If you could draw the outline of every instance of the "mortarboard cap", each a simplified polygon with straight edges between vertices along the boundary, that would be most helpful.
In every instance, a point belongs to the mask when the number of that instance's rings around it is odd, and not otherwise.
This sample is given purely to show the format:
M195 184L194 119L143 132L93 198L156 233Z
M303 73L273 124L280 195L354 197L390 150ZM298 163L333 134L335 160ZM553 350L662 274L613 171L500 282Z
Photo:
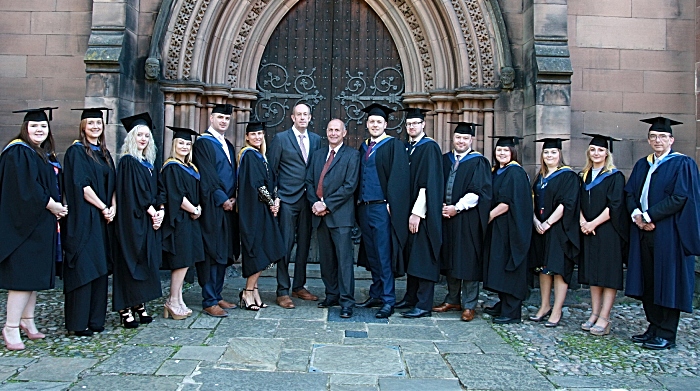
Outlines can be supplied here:
M407 108L400 110L406 113L406 119L412 119L417 118L423 120L425 117L425 113L429 112L430 110L418 108Z
M537 140L534 142L543 142L543 149L548 149L553 148L562 149L562 142L570 139L558 138L544 138L542 139Z
M667 118L659 116L660 117L646 118L639 121L647 123L652 125L651 126L648 131L666 132L672 134L672 126L682 124L682 122L677 121Z
M245 132L246 134L249 133L261 131L266 129L266 122L256 121L251 121L249 122L243 122L240 124L247 124Z
M89 118L100 118L105 120L105 124L108 123L109 113L112 109L105 107L95 107L93 108L75 108L70 110L75 111L82 110L81 116L81 120ZM106 111L106 120L104 115L103 111Z
M194 141L193 136L196 140L196 137L200 135L192 129L172 126L165 126L168 128L172 130L173 132L173 139L178 138L190 141Z
M517 144L519 140L523 139L522 137L516 136L489 136L489 138L493 138L498 139L496 145L498 147L515 147Z
M453 133L465 134L469 134L470 135L475 136L476 132L475 129L476 126L481 126L483 125L469 122L456 122L448 121L448 123L457 125Z
M368 114L368 116L378 116L382 117L386 121L388 121L389 114L396 111L392 109L377 103L372 103L372 104L360 110Z
M597 134L587 133L581 133L588 136L593 137L593 138L588 145L592 145L602 147L607 149L611 152L613 152L613 141L623 141L620 139L609 136Z
M13 113L26 113L23 122L32 121L40 122L43 121L47 121L47 122L52 120L52 112L54 109L58 109L58 107L43 107L41 108L29 109L13 111ZM47 117L46 111L49 112Z
M219 113L227 115L231 115L233 111L234 106L230 104L216 104L212 110L212 114L217 113Z
M146 125L149 129L153 130L152 124L152 120L148 112L138 114L120 119L125 128L127 132L132 130L135 126L140 125Z

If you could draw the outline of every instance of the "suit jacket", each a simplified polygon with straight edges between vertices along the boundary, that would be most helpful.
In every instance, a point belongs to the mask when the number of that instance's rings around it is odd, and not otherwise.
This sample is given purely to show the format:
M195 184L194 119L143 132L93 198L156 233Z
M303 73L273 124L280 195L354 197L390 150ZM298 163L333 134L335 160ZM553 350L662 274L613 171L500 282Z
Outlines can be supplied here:
M309 153L308 160L305 164L298 140L291 128L274 136L267 151L267 156L269 164L275 175L278 180L278 195L281 200L286 203L294 203L304 196L306 184L305 181L307 167L313 156L313 152L319 149L321 144L321 136L307 130L307 134L309 143Z
M358 184L359 174L360 155L358 151L343 143L327 170L323 183L324 202L330 213L322 217L312 215L312 225L315 229L320 223L321 219L325 219L325 223L329 228L346 227L353 227L355 222L354 209L354 193ZM316 193L321 174L326 161L329 149L325 148L317 151L310 160L310 164L306 176L306 194L311 205L320 200Z

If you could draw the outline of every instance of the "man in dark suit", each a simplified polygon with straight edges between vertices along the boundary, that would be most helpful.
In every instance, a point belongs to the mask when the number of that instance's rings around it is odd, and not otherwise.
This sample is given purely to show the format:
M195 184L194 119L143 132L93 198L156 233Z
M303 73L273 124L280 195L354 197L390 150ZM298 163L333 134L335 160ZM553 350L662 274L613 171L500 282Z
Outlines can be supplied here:
M324 308L341 305L341 318L352 317L354 304L354 284L352 230L355 221L354 208L354 192L357 186L359 171L359 152L344 144L343 140L347 133L344 123L338 119L333 119L328 123L326 131L329 145L326 153L320 149L311 159L306 178L307 197L311 204L312 218L312 226L317 229L321 275L325 288L326 297L317 307Z
M281 201L279 216L279 221L286 247L286 257L277 264L277 304L284 308L290 309L296 307L288 294L292 287L292 297L315 301L319 299L304 288L306 280L306 264L309 252L311 233L311 211L305 194L306 190L306 169L314 151L320 148L321 137L306 130L311 119L310 109L308 105L299 103L294 107L291 117L293 124L292 128L275 135L267 151L267 157L270 165L278 180L278 195ZM288 268L296 234L297 248L295 260L294 285L291 285Z
M203 311L209 315L217 317L224 317L228 314L223 310L237 307L233 304L222 299L222 293L226 268L238 257L240 250L237 213L235 211L236 167L234 146L223 136L229 127L233 106L229 104L216 104L210 116L210 126L196 141L193 148L193 162L198 168L201 176L200 185L202 210L201 223L205 249L205 262L196 263L199 283L202 288L203 303Z

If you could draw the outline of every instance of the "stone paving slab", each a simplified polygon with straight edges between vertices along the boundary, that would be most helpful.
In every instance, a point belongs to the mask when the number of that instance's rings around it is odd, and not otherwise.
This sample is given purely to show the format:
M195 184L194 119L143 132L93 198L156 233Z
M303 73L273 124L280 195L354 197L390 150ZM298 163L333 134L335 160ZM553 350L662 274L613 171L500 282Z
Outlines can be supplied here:
M2 382L13 376L17 373L17 368L9 366L0 366L0 382Z
M438 327L403 325L381 325L367 324L369 338L402 339L416 341L424 340L431 341L447 340Z
M463 391L457 379L411 379L389 378L379 378L379 389L382 391L425 391L429 390L452 391Z
M277 330L278 320L272 320L240 319L233 322L228 321L222 321L214 332L214 335L208 344L210 345L225 346L230 338L272 338Z
M679 391L700 390L700 377L680 377L672 375L655 375L650 377L663 385L667 390L672 391Z
M294 338L289 338L284 341L282 348L288 350L305 350L310 352L314 343L312 339Z
M514 355L493 355L485 354L481 355L465 354L446 354L446 359L458 377L461 383L469 389L492 390L506 391L510 390L525 391L537 391L554 390L554 386L521 357Z
M68 390L71 384L70 382L13 382L13 383L0 384L0 391L61 391Z
M194 322L196 318L196 314L193 309L193 316L188 317L184 319L177 320L170 318L166 319L162 316L162 312L158 312L153 315L154 321L149 324L147 328L161 328L183 329L187 329Z
M302 300L295 300L296 309L285 309L276 305L272 305L258 312L256 319L298 319L310 321L313 320L322 321L327 318L327 314L326 310L318 309L315 301L313 305L299 302Z
M344 337L344 332L339 330L308 331L301 329L278 329L275 333L275 338L287 339L290 338L307 338L312 339L315 343L336 344L342 344Z
M153 375L164 361L171 356L175 349L170 347L140 346L124 346L116 352L109 358L96 367L95 370L99 372Z
M280 319L278 325L278 329L301 329L309 331L325 331L326 327L326 321L318 321L295 319Z
M411 378L431 378L454 379L455 377L442 356L436 353L427 354L420 353L416 354L405 354L404 357Z
M36 362L32 364L25 370L20 373L16 378L18 380L69 382L73 382L78 380L78 375L83 371L94 366L99 361L96 359L74 358L48 357L43 357Z
M437 351L435 345L430 341L416 341L393 339L367 338L362 339L354 338L345 338L344 345L360 345L369 346L384 345L399 346L403 353L436 353Z
M662 390L666 389L660 383L650 379L646 376L624 375L605 375L603 376L548 376L548 380L558 387L571 389L588 388L608 389L609 388L618 388L623 385L627 389ZM685 388L686 391L693 388ZM700 386L700 382L696 385Z
M364 346L332 345L315 345L313 351L309 368L309 372L352 374L367 375L390 376L405 376L405 369L403 365L398 347L386 346Z
M173 359L206 361L218 361L225 352L226 348L217 346L182 346L173 357Z
M379 389L375 386L365 385L358 385L336 384L331 384L330 391L376 391Z
M71 390L80 391L78 390L115 391L133 391L137 390L160 391L177 391L179 386L183 379L183 376L120 376L98 375L96 376L87 376L73 386Z
M328 375L323 374L303 373L267 372L263 374L256 372L249 371L227 370L213 369L207 368L202 370L192 377L194 381L201 384L199 391L219 391L230 389L230 385L241 384L245 384L245 391L279 391L302 390L326 390L328 382Z
M189 376L194 372L198 365L200 361L192 360L180 360L173 359L169 360L166 360L156 373L157 376Z
M346 374L331 374L330 381L331 385L335 384L352 385L377 385L378 381L378 376L368 375L360 375L354 374L350 375Z
M278 363L277 364L277 370L281 371L300 372L307 372L311 354L311 350L289 350L283 349L280 354Z
M219 364L222 368L274 371L281 352L281 347L284 341L281 339L263 338L265 339L253 338L231 338L229 341L229 346L223 356L220 360Z
M130 343L149 345L172 346L198 345L203 343L210 333L208 330L194 329L169 329L166 331L160 328L146 328L138 333L135 337L131 339Z
M475 354L482 353L482 349L474 343L468 342L436 342L435 345L441 354L452 353Z
M216 328L221 321L221 318L218 318L206 315L199 315L190 326L190 328L197 329L197 328L206 329L212 329Z
M13 357L0 357L0 366L7 366L16 367L28 365L31 362L36 360L35 358Z

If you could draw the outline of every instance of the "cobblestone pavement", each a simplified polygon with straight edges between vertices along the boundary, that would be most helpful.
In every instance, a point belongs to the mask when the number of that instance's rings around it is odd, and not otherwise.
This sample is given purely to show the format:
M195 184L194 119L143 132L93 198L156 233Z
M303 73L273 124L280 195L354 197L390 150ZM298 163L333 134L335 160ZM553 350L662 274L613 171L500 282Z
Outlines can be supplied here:
M645 330L646 324L639 302L621 298L614 309L612 334L605 337L595 337L579 329L589 315L587 291L569 292L562 324L553 330L532 322L499 326L492 324L488 315L481 315L481 306L493 304L496 296L483 291L477 317L470 323L461 322L457 311L409 321L396 314L387 321L377 322L370 310L356 309L356 316L349 321L339 318L337 309L317 309L315 303L294 299L297 309L287 311L275 305L274 269L266 272L259 284L263 298L271 306L260 311L230 310L228 318L219 319L200 314L200 287L191 287L185 294L186 302L196 311L190 318L180 321L162 319L162 300L150 303L149 308L158 318L151 324L131 331L120 328L116 313L109 314L105 332L89 337L68 336L63 327L62 293L60 289L39 293L36 318L40 328L49 337L40 341L25 340L27 350L13 353L0 346L0 390L235 390L402 390L562 390L581 391L604 390L700 390L700 315L684 314L681 319L677 349L659 352L646 351L629 341L629 335ZM224 297L233 301L245 282L241 277L229 277L226 282ZM370 280L367 271L357 269L357 299L364 300ZM324 296L318 269L311 265L307 287L313 292ZM536 311L539 296L536 289L525 304L524 318ZM439 303L445 292L445 286L438 285L435 297ZM399 280L396 291L402 296L406 284ZM5 308L0 306L0 324L4 323ZM1 291L0 302L4 305L7 292Z

